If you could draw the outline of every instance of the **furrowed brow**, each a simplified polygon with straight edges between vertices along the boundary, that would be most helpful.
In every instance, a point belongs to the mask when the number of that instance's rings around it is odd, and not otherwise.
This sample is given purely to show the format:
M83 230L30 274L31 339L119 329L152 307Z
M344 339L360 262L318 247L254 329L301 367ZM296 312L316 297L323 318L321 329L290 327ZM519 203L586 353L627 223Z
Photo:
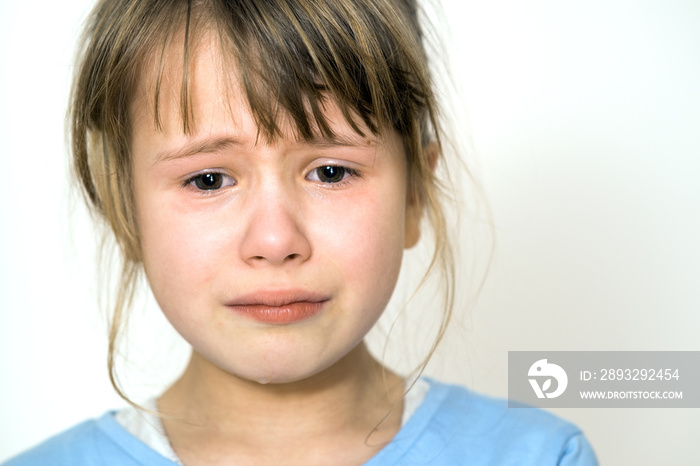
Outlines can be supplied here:
M155 163L179 159L201 153L214 153L235 147L241 147L243 144L240 140L232 138L207 138L189 142L180 148L173 150L166 150L158 153L155 160Z
M239 148L245 145L243 142L237 139L228 137L212 137L189 142L179 148L172 150L166 150L159 152L156 156L154 164L167 161L175 160L202 153L215 153L234 148ZM299 143L299 146L305 147L322 148L349 147L367 146L368 147L375 145L376 141L371 138L348 138L339 136L332 138L317 138Z
M332 138L315 138L307 141L303 141L300 145L318 148L349 147L366 146L373 146L376 142L373 138L351 137L336 136Z

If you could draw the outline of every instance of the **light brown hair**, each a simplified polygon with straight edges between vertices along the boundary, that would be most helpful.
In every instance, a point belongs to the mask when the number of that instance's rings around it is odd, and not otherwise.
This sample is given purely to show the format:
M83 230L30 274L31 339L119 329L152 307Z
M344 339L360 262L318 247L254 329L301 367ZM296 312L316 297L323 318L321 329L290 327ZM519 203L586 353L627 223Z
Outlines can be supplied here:
M116 380L114 364L115 347L141 271L141 248L133 201L130 150L129 146L131 125L129 108L145 66L156 67L153 107L157 128L160 123L159 94L168 50L178 46L184 59L179 110L184 132L189 134L194 123L190 94L191 64L197 40L205 31L218 37L222 62L234 64L261 137L271 141L280 136L280 118L290 120L298 138L334 137L323 111L323 101L332 95L349 124L361 135L360 125L377 134L394 129L403 138L408 162L410 198L422 205L434 235L434 250L429 269L439 272L446 302L437 344L451 316L454 290L454 271L441 200L441 189L431 165L441 161L429 160L425 150L428 144L436 145L439 158L442 136L438 107L429 71L415 0L100 0L87 20L71 101L70 127L74 169L90 207L109 227L121 252L122 268L110 326L109 347L109 375L118 393L128 400Z

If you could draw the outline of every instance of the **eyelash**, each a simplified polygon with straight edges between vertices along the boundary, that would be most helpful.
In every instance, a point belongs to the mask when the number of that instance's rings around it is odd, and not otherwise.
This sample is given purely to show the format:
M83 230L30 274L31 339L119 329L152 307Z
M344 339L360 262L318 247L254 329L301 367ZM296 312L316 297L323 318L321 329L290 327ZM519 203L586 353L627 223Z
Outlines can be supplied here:
M188 178L183 182L182 187L185 188L190 187L205 195L209 195L214 193L225 187L235 186L238 183L228 175L218 171L206 171L208 172L199 173ZM338 170L342 172L342 179L336 182L323 181L320 179L309 181L316 181L333 189L342 187L350 183L352 178L362 178L362 175L357 170L340 165L330 164L326 164L312 169L304 178L308 180L311 175L315 173L318 175L319 170L328 169L328 168ZM198 180L202 180L208 175L212 175L221 177L220 185L209 189L201 188L195 184ZM222 186L225 182L225 178L230 178L233 182L226 186Z
M333 189L343 187L352 182L352 178L362 178L361 173L354 169L345 166L332 164L326 164L317 167L310 171L305 178L308 179L313 174L318 174L319 170L330 168L341 171L343 176L342 179L336 182L325 182L319 179L310 181L316 181Z
M217 171L209 171L205 172L199 173L188 178L184 181L182 187L184 188L191 187L197 191L203 194L207 195L212 194L217 191L225 187L235 186L237 183L234 179L224 173ZM216 176L221 177L220 181L219 186L208 189L204 189L197 186L196 183L199 180L203 180L207 175L212 175ZM226 182L227 178L232 180L232 183L223 186Z

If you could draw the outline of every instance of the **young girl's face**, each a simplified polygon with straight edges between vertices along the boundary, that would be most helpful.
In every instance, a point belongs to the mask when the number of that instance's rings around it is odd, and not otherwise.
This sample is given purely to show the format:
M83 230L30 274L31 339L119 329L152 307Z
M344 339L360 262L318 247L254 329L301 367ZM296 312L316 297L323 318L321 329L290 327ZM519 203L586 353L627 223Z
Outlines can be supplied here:
M274 382L289 382L304 379L333 365L355 348L382 313L393 291L399 271L407 229L415 232L417 217L407 203L407 169L404 149L398 134L361 137L350 128L332 99L327 100L326 114L338 139L297 142L289 125L281 125L285 136L270 144L257 139L258 129L233 73L222 76L218 57L208 51L196 57L191 91L196 125L190 135L183 134L179 110L181 73L175 65L164 76L159 104L164 127L160 130L154 125L152 78L143 78L132 106L132 149L133 187L145 270L154 295L166 316L202 360L243 379Z

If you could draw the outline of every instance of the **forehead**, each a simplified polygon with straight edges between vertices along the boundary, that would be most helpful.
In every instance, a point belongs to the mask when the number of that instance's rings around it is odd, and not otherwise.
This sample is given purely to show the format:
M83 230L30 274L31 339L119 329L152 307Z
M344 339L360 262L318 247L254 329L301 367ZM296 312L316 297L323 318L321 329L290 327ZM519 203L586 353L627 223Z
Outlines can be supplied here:
M131 136L131 147L134 153L160 154L164 157L176 156L184 152L201 150L201 146L213 141L217 144L221 141L234 141L238 144L250 147L263 143L275 142L262 135L236 62L223 55L216 39L212 35L202 38L192 52L190 62L186 64L181 50L172 45L164 54L161 64L145 69L137 85L130 107L132 125ZM281 110L274 116L279 132L274 139L301 144L355 146L375 145L379 138L353 113L348 117L332 95L325 93L319 101L323 121L331 131L330 135L324 133L312 118L313 138L302 138L292 115ZM311 107L303 109L313 117ZM157 64L157 59L148 61Z
M224 47L214 33L208 31L191 43L186 57L182 45L184 38L182 33L158 54L151 52L136 83L129 108L133 133L146 128L166 134L181 134L185 136L223 126L234 127L243 133L256 135L256 142L273 142L278 138L309 141L318 140L345 142L374 141L378 135L376 128L370 128L356 111L343 105L319 83L315 95L302 97L299 108L286 108L274 94L274 86L251 82L251 75L241 72L240 60Z
M196 112L200 118L225 105L231 108L230 114L240 113L244 103L239 75L235 67L225 67L222 62L223 56L216 40L211 34L207 34L185 51L184 44L184 33L180 32L159 52L150 51L143 61L144 65L140 71L130 103L129 109L134 129L150 122L165 133L176 132L178 125L183 132L189 132L184 123Z

